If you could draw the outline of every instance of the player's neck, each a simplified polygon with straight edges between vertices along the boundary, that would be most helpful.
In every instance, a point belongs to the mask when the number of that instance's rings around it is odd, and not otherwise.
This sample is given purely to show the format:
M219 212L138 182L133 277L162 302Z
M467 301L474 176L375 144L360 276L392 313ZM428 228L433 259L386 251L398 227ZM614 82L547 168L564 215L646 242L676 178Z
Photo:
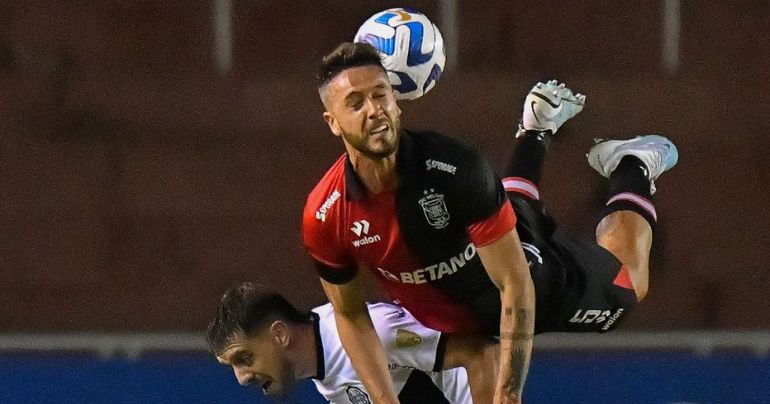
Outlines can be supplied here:
M370 194L376 194L384 191L397 189L399 178L396 168L396 152L385 158L375 159L365 156L358 152L352 153L349 152L350 160L355 171Z
M318 351L324 349L317 343L315 333L314 322L304 324L295 326L297 330L293 333L296 337L295 345L295 356L293 361L295 366L295 376L297 379L314 377L318 376Z

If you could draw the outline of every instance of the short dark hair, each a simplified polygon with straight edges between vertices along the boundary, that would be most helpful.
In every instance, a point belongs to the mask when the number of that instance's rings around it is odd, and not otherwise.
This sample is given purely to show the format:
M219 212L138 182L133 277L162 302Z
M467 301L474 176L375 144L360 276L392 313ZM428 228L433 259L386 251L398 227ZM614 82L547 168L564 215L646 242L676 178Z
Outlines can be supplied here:
M208 326L206 338L211 351L217 355L223 352L231 342L237 332L241 332L246 336L252 336L258 334L264 326L277 319L298 324L310 321L309 314L300 312L280 294L259 284L250 282L244 282L230 287L221 298L216 314Z
M324 56L318 69L316 76L319 89L327 84L339 73L349 68L372 65L377 66L384 72L386 71L383 66L381 56L378 50L368 43L348 42L343 42L330 53Z

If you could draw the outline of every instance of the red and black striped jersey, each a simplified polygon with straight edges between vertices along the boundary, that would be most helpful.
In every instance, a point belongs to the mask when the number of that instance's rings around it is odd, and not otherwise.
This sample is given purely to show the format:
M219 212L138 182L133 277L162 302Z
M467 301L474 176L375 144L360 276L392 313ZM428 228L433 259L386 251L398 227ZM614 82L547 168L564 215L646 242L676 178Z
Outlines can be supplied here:
M515 227L516 217L499 178L488 164L475 150L459 141L437 133L402 131L396 164L399 175L398 189L372 194L366 191L345 153L338 159L308 196L303 217L303 237L306 248L318 265L320 276L327 281L339 284L350 280L360 267L373 271L390 297L401 302L423 324L443 332L473 331L482 328L497 333L500 305L499 292L486 274L475 248L494 242Z

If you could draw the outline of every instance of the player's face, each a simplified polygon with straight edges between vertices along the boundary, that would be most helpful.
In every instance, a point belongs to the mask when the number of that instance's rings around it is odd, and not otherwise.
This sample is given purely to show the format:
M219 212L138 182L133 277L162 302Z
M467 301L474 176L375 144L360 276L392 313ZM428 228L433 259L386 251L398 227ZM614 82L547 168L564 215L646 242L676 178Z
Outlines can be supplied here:
M266 395L275 396L283 396L291 390L296 382L294 374L294 368L286 356L280 344L266 332L256 336L246 337L240 333L236 334L231 343L216 359L222 364L231 367L240 385L245 386L252 384L262 389Z
M376 66L362 66L344 70L332 79L327 85L324 101L327 110L324 114L324 118L334 134L341 137L348 146L368 157L377 159L388 157L397 149L400 124L400 113L393 90L385 72Z

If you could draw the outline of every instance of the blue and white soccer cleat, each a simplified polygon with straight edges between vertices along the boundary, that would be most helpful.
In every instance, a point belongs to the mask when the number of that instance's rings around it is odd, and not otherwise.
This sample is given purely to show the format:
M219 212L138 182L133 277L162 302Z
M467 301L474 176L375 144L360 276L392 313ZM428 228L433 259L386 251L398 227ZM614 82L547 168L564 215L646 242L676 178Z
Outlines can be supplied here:
M525 100L519 134L526 130L538 130L542 131L549 130L555 134L562 124L576 115L583 109L586 97L580 93L575 94L563 83L559 84L557 80L551 80L546 83L537 83L530 91Z
M651 184L651 194L656 190L654 182L663 172L667 171L676 165L678 160L678 151L676 147L668 138L658 135L645 135L626 140L605 140L597 139L597 144L592 147L586 155L590 166L603 176L609 178L610 174L614 171L623 157L629 155L639 158L644 164L647 170L646 174Z

